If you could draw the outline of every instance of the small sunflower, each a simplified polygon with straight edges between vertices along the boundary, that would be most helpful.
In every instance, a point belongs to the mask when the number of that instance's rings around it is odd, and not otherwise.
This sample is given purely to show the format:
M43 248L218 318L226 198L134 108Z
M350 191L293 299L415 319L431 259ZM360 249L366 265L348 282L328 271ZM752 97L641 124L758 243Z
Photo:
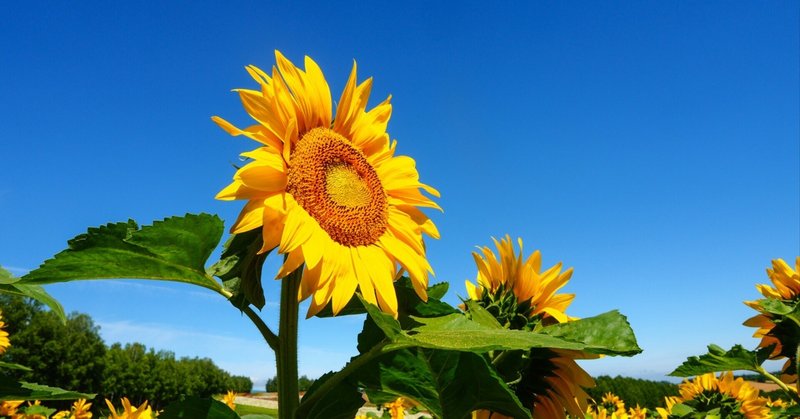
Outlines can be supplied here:
M121 401L123 408L123 413L118 414L113 404L107 399L105 400L111 414L107 419L153 419L154 417L152 410L147 401L145 401L138 407L133 406L127 398L123 397Z
M5 323L2 319L2 312L0 309L0 354L3 354L10 345L10 341L8 332L4 331Z
M628 415L629 419L646 419L649 417L647 408L642 408L637 404L635 408L629 408Z
M695 377L693 380L685 380L679 387L679 396L670 397L666 398L666 409L657 409L661 417L669 417L672 411L673 406L680 403L689 406L699 413L708 412L712 410L718 411L719 417L723 417L755 419L761 419L769 417L770 410L767 404L767 400L759 396L759 390L741 378L734 378L732 371L722 373L717 378L712 372Z
M560 262L542 272L541 267L541 253L537 250L524 260L522 239L518 238L519 254L515 253L511 238L507 234L501 241L493 240L498 250L499 257L488 247L481 248L480 252L472 252L478 269L476 285L466 280L466 286L469 298L480 302L492 313L494 307L507 313L499 313L513 323L512 315L517 314L529 320L536 319L545 324L566 322L572 319L564 313L574 298L574 294L556 294L569 280L573 272L572 267L561 273L562 266ZM516 313L510 313L504 308L513 306Z
M87 399L77 399L73 404L70 411L61 411L55 414L51 419L92 419L92 414L90 410L92 403L87 403Z
M609 412L615 414L616 418L627 415L624 401L613 393L608 392L602 396L601 402L589 407L588 413L594 416L592 417L598 418L602 417L604 418L608 416Z
M245 109L257 123L241 130L219 117L211 118L231 135L243 135L260 143L260 147L241 155L251 161L236 172L233 182L216 196L223 200L248 200L230 231L235 234L261 227L263 239L262 253L277 247L287 257L277 276L281 278L305 264L298 299L313 297L307 316L313 316L331 301L334 315L343 308L358 288L367 301L377 305L385 312L396 315L397 305L393 284L399 265L409 274L417 294L425 301L429 273L434 273L426 258L422 234L437 238L439 234L434 224L418 207L441 208L420 190L439 197L437 190L420 182L414 160L405 156L395 156L396 141L390 143L386 128L392 111L391 96L370 110L366 110L373 79L358 84L355 63L338 103L334 120L330 90L321 70L311 58L305 56L305 70L300 69L276 50L277 67L272 68L271 76L255 66L245 67L259 85L259 90L237 89Z
M236 405L235 404L236 394L232 391L228 391L223 397L223 402L227 405L233 410L235 410Z
M783 368L783 372L787 375L790 381L794 381L796 373L788 374L793 368L794 360L796 356L795 349L800 341L800 329L794 321L778 314L767 312L761 305L762 300L746 301L747 305L761 313L745 321L744 325L758 328L753 336L761 339L758 347L767 347L774 344L774 348L769 359L777 359L788 358ZM767 300L774 300L792 308L797 308L800 301L800 257L797 257L794 270L782 259L772 260L772 269L767 269L767 274L775 287L763 283L756 286L759 291Z

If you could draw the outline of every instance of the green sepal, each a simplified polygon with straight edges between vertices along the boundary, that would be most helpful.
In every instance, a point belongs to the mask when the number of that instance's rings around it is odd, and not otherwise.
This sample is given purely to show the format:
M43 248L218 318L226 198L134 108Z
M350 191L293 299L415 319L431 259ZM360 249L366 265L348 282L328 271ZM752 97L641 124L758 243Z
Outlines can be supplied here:
M690 357L672 372L668 375L672 376L685 377L699 375L711 372L715 372L735 370L744 370L758 372L761 365L769 356L774 348L774 345L750 351L737 344L727 351L717 345L711 344L708 347L708 353L703 355Z
M180 400L169 404L158 416L159 419L241 419L237 413L224 403L212 398L202 398L201 397L184 397Z
M32 383L18 381L4 375L0 374L0 401L23 400L27 401L42 400L73 400L81 398L88 399L93 399L95 394L76 392L48 386Z
M166 280L194 284L217 291L221 289L220 284L206 273L205 264L210 254L217 247L224 227L221 219L215 215L203 214L188 214L182 217L171 217L140 228L134 221L107 224L100 227L89 228L87 233L81 234L68 242L68 248L46 261L38 268L22 277L19 283L30 284L43 284L66 281L92 279L115 279L120 278Z
M258 254L263 244L262 228L259 228L242 233L232 235L225 244L219 261L208 269L209 274L219 277L223 282L224 287L233 294L230 298L231 303L238 308L242 309L250 303L260 310L264 307L266 301L262 285L262 270L263 264L269 252Z

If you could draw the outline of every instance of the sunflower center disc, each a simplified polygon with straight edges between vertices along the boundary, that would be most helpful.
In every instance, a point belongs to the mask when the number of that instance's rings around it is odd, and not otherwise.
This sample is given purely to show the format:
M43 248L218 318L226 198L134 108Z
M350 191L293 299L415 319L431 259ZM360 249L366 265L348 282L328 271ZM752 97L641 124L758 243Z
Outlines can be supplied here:
M292 153L288 175L287 190L302 207L314 218L333 240L343 245L350 246L368 245L376 243L387 228L387 216L388 208L386 194L374 169L367 161L363 153L353 147L346 138L329 129L323 128L316 128L307 132L297 143Z

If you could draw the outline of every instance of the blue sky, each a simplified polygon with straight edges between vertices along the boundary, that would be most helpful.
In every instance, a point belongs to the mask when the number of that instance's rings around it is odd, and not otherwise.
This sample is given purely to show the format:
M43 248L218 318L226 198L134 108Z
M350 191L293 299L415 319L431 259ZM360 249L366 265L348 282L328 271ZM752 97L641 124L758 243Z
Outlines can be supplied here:
M209 120L215 114L241 125L249 121L232 88L254 86L243 66L271 67L275 48L297 63L308 54L321 66L337 98L355 58L360 77L375 76L372 105L393 94L394 112L388 128L401 153L415 158L422 180L441 190L444 213L431 213L443 237L427 243L437 281L450 281L449 302L464 294L463 281L476 275L470 251L506 233L524 238L527 250L542 249L545 265L561 261L576 271L565 291L578 294L568 313L582 318L617 308L629 317L645 353L633 358L608 358L583 364L590 373L662 378L687 356L703 352L707 343L756 345L742 322L753 313L741 301L758 297L754 284L767 281L764 271L774 257L792 260L800 253L800 163L799 6L796 2L506 2L488 7L486 2L435 3L239 2L232 4L197 2L21 2L6 4L0 32L0 165L0 263L19 275L65 247L66 241L90 226L132 218L142 223L185 212L216 212L230 225L242 205L212 199L230 181L238 153L254 148L252 141L228 136ZM108 343L137 341L184 356L207 356L229 371L262 380L274 374L273 358L248 320L215 294L179 284L141 281L90 281L47 286L68 310L90 313ZM342 366L354 352L360 317L301 321L300 372L313 377ZM278 285L267 279L265 318L275 325Z

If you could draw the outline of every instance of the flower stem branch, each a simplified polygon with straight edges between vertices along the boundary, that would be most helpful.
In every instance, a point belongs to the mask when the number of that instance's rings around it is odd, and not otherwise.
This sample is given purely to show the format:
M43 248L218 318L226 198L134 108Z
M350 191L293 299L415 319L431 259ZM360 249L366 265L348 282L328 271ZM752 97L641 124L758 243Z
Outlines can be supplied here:
M277 352L280 344L279 337L272 332L270 328L266 324L250 306L245 306L242 310L255 325L267 343L273 351Z
M758 366L757 369L760 374L772 381L776 384L789 396L797 403L800 403L800 397L797 392L792 390L789 386L777 377L767 371L762 366Z
M298 323L298 311L299 307L298 292L303 271L302 266L282 279L278 343L276 353L279 419L293 419L299 404L297 349Z

